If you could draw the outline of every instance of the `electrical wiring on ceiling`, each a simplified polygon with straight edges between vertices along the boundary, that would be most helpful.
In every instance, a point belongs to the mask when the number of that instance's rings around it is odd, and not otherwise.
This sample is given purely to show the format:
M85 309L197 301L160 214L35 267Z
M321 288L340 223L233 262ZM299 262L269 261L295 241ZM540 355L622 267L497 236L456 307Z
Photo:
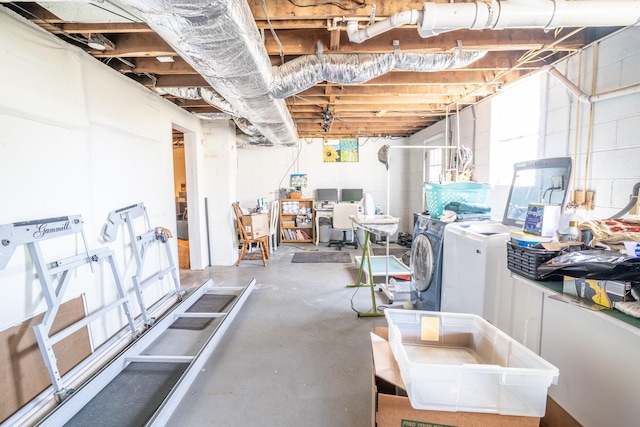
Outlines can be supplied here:
M286 63L285 62L284 51L283 45L281 43L281 42L276 34L275 30L271 23L268 13L265 0L261 1L263 11L268 25L271 33L274 38L275 41L279 48L279 52L282 64Z

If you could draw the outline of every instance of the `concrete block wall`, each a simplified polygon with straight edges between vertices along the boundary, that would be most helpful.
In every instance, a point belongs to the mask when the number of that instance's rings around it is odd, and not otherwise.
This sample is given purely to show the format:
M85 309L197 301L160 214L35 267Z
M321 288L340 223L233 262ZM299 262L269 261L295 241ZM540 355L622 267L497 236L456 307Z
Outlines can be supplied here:
M640 170L637 166L640 161L640 93L632 94L599 101L591 104L578 102L555 78L549 76L547 85L549 98L547 114L548 125L543 148L545 156L568 155L574 157L574 178L571 188L595 191L595 210L578 209L576 213L585 219L610 217L627 204L634 184L640 181ZM640 75L637 71L640 64L640 47L637 42L640 35L640 28L632 27L604 40L569 59L557 67L586 93L591 95L604 93L640 83ZM595 87L592 81L594 67L596 76Z
M593 120L590 120L590 104L579 104L576 98L555 77L544 75L541 84L541 108L539 144L537 150L539 158L571 156L574 160L575 181L570 182L570 188L595 190L595 210L578 209L577 213L584 219L606 218L616 213L627 204L634 184L640 181L640 105L640 92L593 103ZM640 84L640 48L640 27L631 27L616 34L556 65L557 69L588 94L598 94ZM500 93L475 105L476 144L474 153L475 163L474 180L490 182L489 170L495 160L491 158L491 121L493 117L492 100L501 96ZM494 218L501 216L509 189L503 186L493 186L488 201ZM460 139L463 145L469 142L473 127L472 112L469 107L460 113ZM414 145L444 130L444 120L410 137L410 142ZM595 63L596 80L595 89L592 93L591 82L594 51L598 51ZM455 125L452 129L452 142L457 142Z

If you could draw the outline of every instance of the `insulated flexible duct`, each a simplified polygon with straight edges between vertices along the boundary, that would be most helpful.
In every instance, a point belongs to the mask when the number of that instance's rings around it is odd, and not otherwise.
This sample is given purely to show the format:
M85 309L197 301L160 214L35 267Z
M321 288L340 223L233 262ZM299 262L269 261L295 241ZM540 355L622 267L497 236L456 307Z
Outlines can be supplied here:
M188 63L210 84L212 88L232 106L237 115L246 118L267 138L274 143L293 145L298 142L298 135L291 116L283 100L270 98L269 91L272 75L270 61L247 2L242 0L229 1L219 0L122 0L123 3L136 9L144 21L156 32Z
M356 84L363 83L387 73L393 69L423 72L431 72L464 67L481 58L485 55L485 51L466 52L458 51L454 53L421 54L416 53L360 54L330 54L301 56L279 67L274 67L274 75L270 93L273 98L286 98L311 87L323 81L341 84Z

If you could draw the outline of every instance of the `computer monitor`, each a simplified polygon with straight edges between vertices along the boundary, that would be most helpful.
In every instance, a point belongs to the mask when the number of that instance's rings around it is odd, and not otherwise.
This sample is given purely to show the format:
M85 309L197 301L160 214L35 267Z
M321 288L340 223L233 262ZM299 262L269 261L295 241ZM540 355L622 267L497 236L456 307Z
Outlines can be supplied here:
M316 201L321 202L332 202L336 203L339 199L338 198L338 189L334 188L329 189L316 189Z
M363 197L363 189L342 189L341 192L341 201L344 202L359 202Z

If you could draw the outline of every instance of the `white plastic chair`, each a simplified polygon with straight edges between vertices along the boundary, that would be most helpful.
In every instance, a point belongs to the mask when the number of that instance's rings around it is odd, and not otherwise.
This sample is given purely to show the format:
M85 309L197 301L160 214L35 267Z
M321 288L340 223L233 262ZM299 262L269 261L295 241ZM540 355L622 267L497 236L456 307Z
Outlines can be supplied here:
M270 246L269 248L271 254L273 251L277 250L278 231L279 209L279 200L273 200L270 205L270 221L269 238Z
M330 241L328 246L337 245L340 251L346 245L353 245L357 250L358 246L357 241L353 236L351 241L347 241L347 232L349 231L354 232L353 222L351 217L358 213L358 205L354 203L338 203L333 207L332 228L343 232L343 236L342 240L336 241Z

